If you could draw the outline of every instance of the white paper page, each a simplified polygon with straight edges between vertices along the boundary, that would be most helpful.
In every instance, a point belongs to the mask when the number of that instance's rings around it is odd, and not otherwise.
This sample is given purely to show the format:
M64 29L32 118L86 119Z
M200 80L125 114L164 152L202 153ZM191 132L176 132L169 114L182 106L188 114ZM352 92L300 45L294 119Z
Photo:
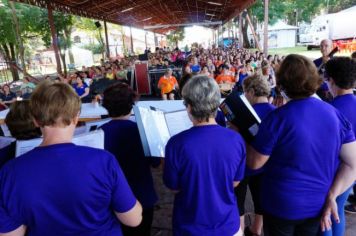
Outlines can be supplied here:
M103 125L107 123L112 120L109 117L108 119L104 119L96 121L85 122L85 126L86 132L94 131L95 130L99 128Z
M73 143L77 145L84 146L101 149L104 149L104 132L101 130L98 130L75 136L72 141Z
M3 132L5 137L11 137L11 134L6 124L2 124L1 127L1 128Z
M11 137L1 137L0 135L0 149L1 149L9 145L13 142L17 140L16 139Z
M42 138L36 138L38 139L24 140L18 140L16 143L16 152L15 156L17 157L26 153L29 151L30 151L36 147L37 147L41 144L42 140Z
M166 121L169 131L170 135L173 136L179 133L192 127L194 125L193 124L189 118L188 114L186 110L181 110L181 111L165 113L165 117Z
M139 115L136 115L136 120L138 124L140 131L140 135L144 135L147 142L146 144L144 139L143 141L143 145L148 145L149 150L150 152L150 156L160 157L164 157L165 147L170 137L169 131L167 127L163 111L155 111L145 107L141 107L137 106L134 112L139 112Z
M149 108L150 107L154 107L159 109L157 110L161 110L165 112L169 112L181 110L185 109L185 107L183 103L183 100L160 100L158 101L141 101L137 103L137 106Z
M74 132L74 136L86 133L86 127L84 126L79 126L81 127L76 127Z
M9 112L9 109L7 109L0 112L0 120L5 120L6 116Z
M108 114L107 110L103 107L97 104L89 103L84 103L83 105L82 103L81 109L80 118L97 118L103 116L101 115L106 115Z

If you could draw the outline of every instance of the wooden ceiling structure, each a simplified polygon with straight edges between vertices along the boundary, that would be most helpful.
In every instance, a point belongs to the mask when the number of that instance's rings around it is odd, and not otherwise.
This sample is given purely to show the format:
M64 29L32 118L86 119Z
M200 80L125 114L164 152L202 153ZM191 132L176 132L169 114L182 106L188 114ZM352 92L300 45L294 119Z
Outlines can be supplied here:
M235 17L245 9L251 6L257 0L104 0L12 0L15 1L48 9L48 16L52 37L52 44L55 54L58 74L62 72L59 54L57 36L53 16L53 11L57 11L66 13L104 21L105 36L106 42L106 53L108 58L110 55L108 41L107 27L106 22L145 29L149 29L154 32L160 33L164 33L181 25L206 24L212 24L210 26L216 28L216 23L223 24ZM131 46L133 49L132 37L131 35Z
M193 24L215 22L220 22L224 23L236 16L242 11L252 5L257 0L104 0L16 0L15 1L29 4L48 9L49 4L53 10L109 22L133 27L142 28L149 26L154 26L165 25L165 28L158 28L152 31L159 33L163 33L175 28L166 25Z

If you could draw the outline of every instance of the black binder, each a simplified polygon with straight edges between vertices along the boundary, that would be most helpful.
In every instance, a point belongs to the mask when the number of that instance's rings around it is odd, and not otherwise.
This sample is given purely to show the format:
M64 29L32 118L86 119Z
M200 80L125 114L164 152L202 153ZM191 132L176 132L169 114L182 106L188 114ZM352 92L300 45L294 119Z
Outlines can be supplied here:
M251 142L258 131L259 126L261 122L259 117L253 108L244 95L239 95L237 91L234 91L228 96L226 98L219 106L221 110L224 114L227 120L238 128L240 133L247 143Z

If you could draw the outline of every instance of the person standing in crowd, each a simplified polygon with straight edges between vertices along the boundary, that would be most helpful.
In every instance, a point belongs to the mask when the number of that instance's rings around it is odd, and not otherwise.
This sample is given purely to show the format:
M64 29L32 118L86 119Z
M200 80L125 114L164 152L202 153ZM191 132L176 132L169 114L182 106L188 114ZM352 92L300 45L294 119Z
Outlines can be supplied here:
M114 155L119 163L134 194L142 205L143 209L143 219L140 225L134 228L122 225L122 228L124 236L150 236L152 221L153 221L154 205L158 199L157 195L155 191L150 166L158 167L160 164L160 158L153 158L145 157L138 129L137 124L129 119L131 115L133 105L139 96L126 84L120 83L109 87L105 90L104 95L103 105L108 111L111 120L100 128L105 132L105 149Z
M263 222L263 211L261 207L260 200L260 184L263 174L261 169L257 171L253 171L246 167L245 175L244 179L235 190L236 195L238 200L238 207L240 212L240 216L241 228L244 232L245 236L254 236L262 234ZM268 98L270 94L271 89L268 83L260 74L255 74L246 78L243 83L243 90L246 97L262 121L270 112L271 112L277 108L268 102ZM255 217L251 227L244 227L244 219L245 211L244 207L247 190L247 186L249 186L253 200Z
M91 101L87 100L87 96L89 95L90 90L88 86L84 81L84 79L79 76L76 77L76 82L73 86L74 89L77 94L83 102L89 102Z
M326 197L328 200L325 209L329 210L331 205L335 203L334 198L346 190L356 178L355 137L351 125L339 111L330 105L312 96L319 87L322 82L313 63L303 56L291 54L285 58L277 74L277 84L291 100L285 105L271 112L261 123L259 130L247 152L247 165L254 170L265 166L261 187L261 204L264 213L263 217L265 235L279 236L305 235L311 236L319 234L321 215ZM328 193L338 171L343 180L336 178L332 192ZM348 169L343 167L347 165Z
M334 100L330 103L336 108L348 119L352 126L354 133L356 133L356 109L349 109L356 107L356 98L353 93L353 89L356 85L356 62L351 59L347 57L335 57L327 62L325 68L325 75L329 89L334 98ZM338 208L338 212L340 223L337 224L333 218L332 230L327 231L322 234L325 236L340 236L344 235L345 231L345 222L344 207L348 196L352 188L351 187L336 199ZM345 211L352 213L356 213L356 209L351 204L345 208Z
M39 128L34 125L30 111L29 100L24 100L22 101L16 101L10 106L10 110L5 119L5 123L9 130L12 137L18 140L27 140L41 137L41 132ZM4 148L0 149L0 168L7 162L15 157L16 145L15 141Z
M316 93L322 100L327 101L331 101L332 97L330 93L324 77L325 69L325 65L330 58L329 55L332 50L332 41L328 39L325 39L321 41L320 46L320 50L323 56L319 58L315 60L314 59L314 63L317 68L318 73L322 80L322 84L321 85L318 89Z
M30 102L31 114L36 125L40 127L44 138L41 145L21 156L8 162L0 171L0 232L6 235L30 235L34 236L53 235L122 235L119 222L134 227L140 224L142 209L140 204L134 196L114 156L108 152L97 149L75 145L71 142L78 119L81 103L79 98L71 87L66 84L46 81L38 86L32 95Z
M163 100L168 100L166 99L173 100L174 100L175 96L175 93L176 89L179 89L178 83L176 79L172 74L173 74L173 72L171 68L168 68L163 76L160 78L158 83L158 87L161 91L161 95Z
M236 199L234 195L234 188L244 176L245 160L245 147L241 136L233 131L219 126L215 121L216 113L219 106L221 97L219 87L214 80L205 76L197 76L189 80L183 89L182 93L189 117L193 123L193 127L174 136L169 140L166 147L163 178L164 184L175 193L173 213L173 235L203 235L207 236L224 235L239 235L239 219Z

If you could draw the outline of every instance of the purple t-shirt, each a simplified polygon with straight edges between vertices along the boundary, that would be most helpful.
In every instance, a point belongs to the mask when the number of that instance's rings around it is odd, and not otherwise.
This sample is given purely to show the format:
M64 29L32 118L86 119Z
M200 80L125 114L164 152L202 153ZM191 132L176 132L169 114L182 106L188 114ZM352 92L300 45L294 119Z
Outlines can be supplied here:
M59 235L122 235L120 224L113 211L121 213L126 212L134 207L136 200L117 162L112 154L102 150L79 146L69 143L34 148L35 149L7 163L0 171L0 232L10 232L23 224L27 226L27 236Z
M239 215L233 185L233 181L239 181L244 177L245 159L245 151L244 142L239 134L231 130L215 125L208 125L206 126L197 126L173 136L167 143L165 155L165 165L163 177L164 183L168 188L179 191L175 196L173 214L173 229L174 235L202 235L206 236L227 235L232 235L239 231Z
M104 141L105 139L105 150L106 150L115 155L116 159L117 159L134 194L137 198L144 208L153 208L154 204L157 202L158 198L154 188L153 180L150 167L153 166L157 166L161 163L159 158L153 158L145 157L137 125L136 123L129 120L112 120L101 127L105 134Z
M78 96L82 96L85 92L85 89L88 87L84 82L83 85L80 87L79 88L77 84L72 87L75 89L75 90Z
M326 197L339 165L339 153L342 145L355 140L351 125L333 106L312 97L307 99L292 100L285 105L271 112L262 122L258 132L252 145L259 153L270 156L264 170L264 177L261 184L261 203L265 212L274 216L290 220L304 219L320 215Z
M331 102L331 106L332 105L340 111L349 121L352 125L354 133L356 134L356 99L355 95L351 94L345 94L347 95L338 96Z
M265 103L257 103L252 106L259 117L262 120L271 112L277 108L273 105L267 102ZM252 170L247 166L246 165L245 176L249 176L256 175L262 173L264 168L263 167L256 170Z

